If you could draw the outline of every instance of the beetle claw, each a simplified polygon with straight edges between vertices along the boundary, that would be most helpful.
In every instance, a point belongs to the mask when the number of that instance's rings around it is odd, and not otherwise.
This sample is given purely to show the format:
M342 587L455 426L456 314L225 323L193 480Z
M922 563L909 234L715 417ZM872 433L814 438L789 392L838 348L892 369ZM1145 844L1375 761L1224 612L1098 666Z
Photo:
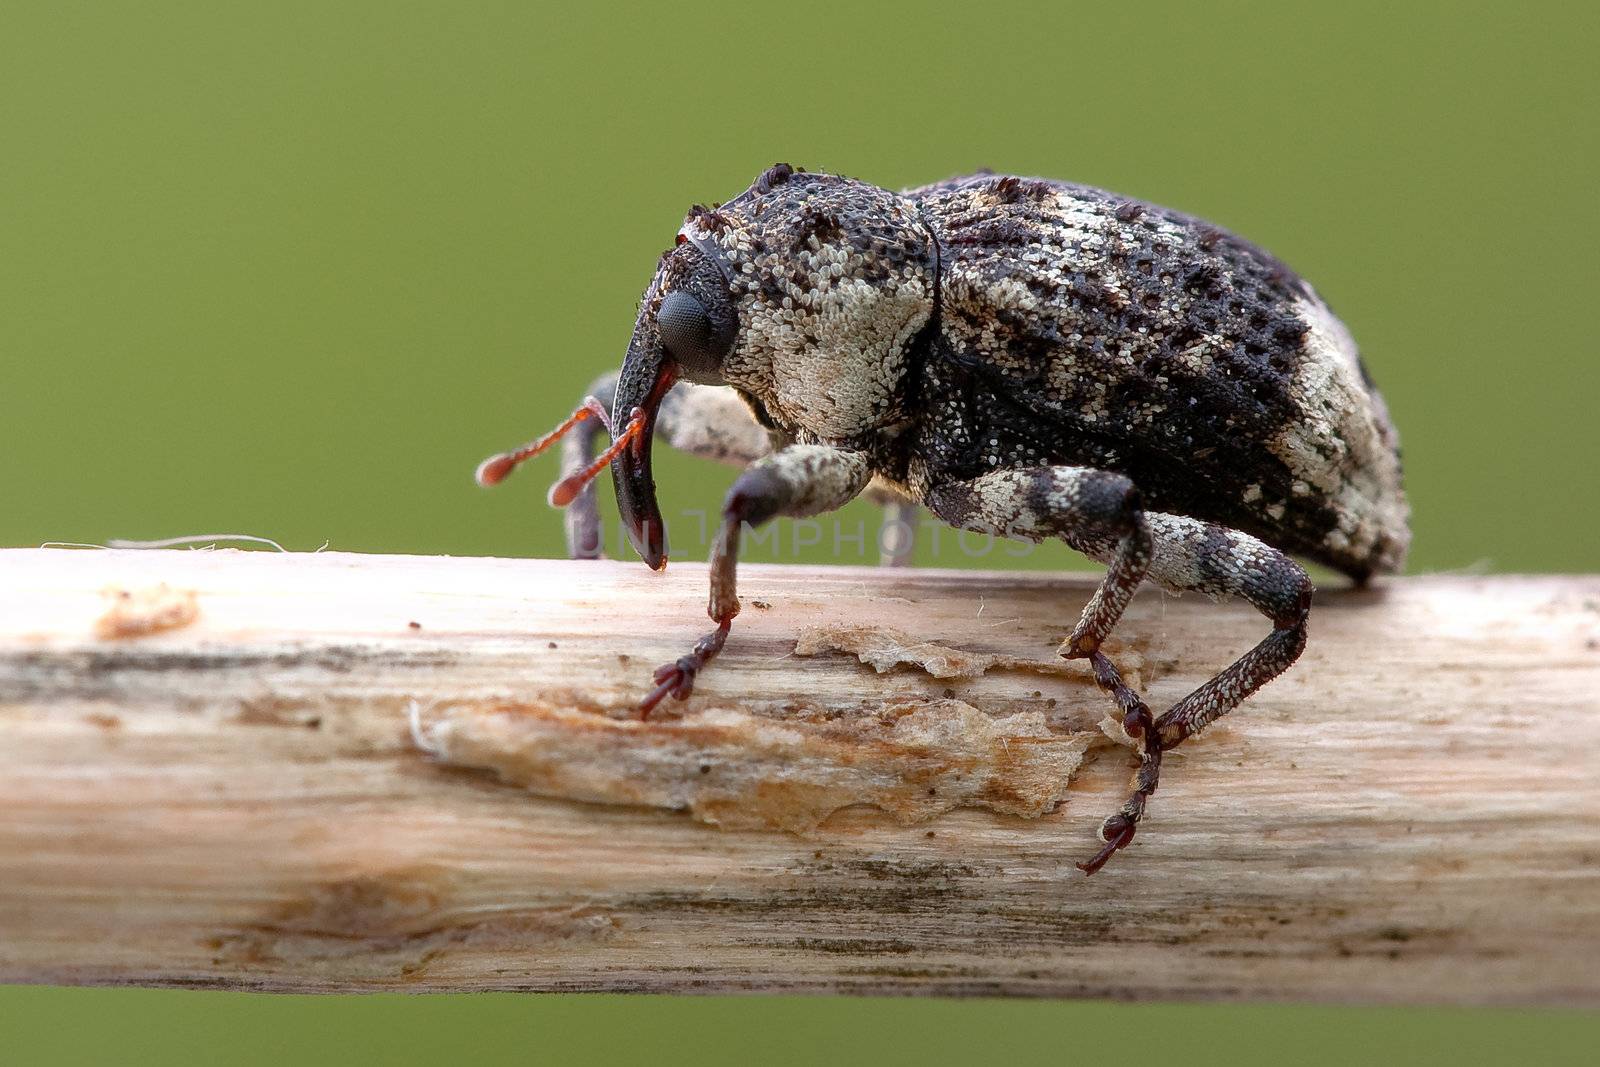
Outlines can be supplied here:
M689 653L675 661L658 667L653 674L653 679L657 684L640 702L638 709L640 720L646 719L657 705L669 695L676 701L683 701L692 693L695 679L699 671L720 652L726 640L732 620L731 616L719 624L717 629L699 639Z
M1117 852L1132 841L1136 833L1137 823L1120 813L1108 818L1102 828L1102 834L1105 844L1092 858L1074 865L1087 876L1094 875Z

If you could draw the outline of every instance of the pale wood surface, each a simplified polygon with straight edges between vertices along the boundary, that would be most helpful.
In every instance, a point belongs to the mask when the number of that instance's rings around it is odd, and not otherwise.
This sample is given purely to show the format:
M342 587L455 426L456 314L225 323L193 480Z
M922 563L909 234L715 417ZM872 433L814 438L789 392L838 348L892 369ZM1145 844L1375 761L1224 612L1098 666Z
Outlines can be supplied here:
M1091 880L1073 870L1126 786L1130 758L1095 729L1109 702L1052 652L1092 587L1085 577L749 566L741 571L746 610L694 699L657 723L621 719L656 664L679 655L705 627L703 567L676 565L659 577L636 564L192 551L0 551L0 982L127 983L302 990L544 989L821 991L1596 1005L1600 997L1600 578L1437 577L1318 594L1309 650L1292 672L1172 757L1140 839ZM1117 656L1163 707L1260 636L1265 622L1245 607L1142 592L1122 625Z

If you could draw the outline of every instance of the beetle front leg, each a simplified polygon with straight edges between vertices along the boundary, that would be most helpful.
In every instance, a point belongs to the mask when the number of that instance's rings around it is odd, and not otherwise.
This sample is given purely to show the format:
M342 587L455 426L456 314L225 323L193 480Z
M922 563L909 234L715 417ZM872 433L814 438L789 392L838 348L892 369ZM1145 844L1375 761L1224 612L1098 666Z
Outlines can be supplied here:
M749 466L733 484L725 500L722 520L711 551L708 613L718 628L700 639L687 655L656 670L656 688L639 704L642 718L667 696L683 701L690 695L698 672L722 650L733 619L740 610L736 587L736 571L741 532L746 524L756 527L775 517L803 518L838 509L860 494L872 476L866 456L824 445L791 445Z
M597 500L595 484L592 480L585 484L579 493L565 509L563 518L569 559L601 559L603 535ZM596 420L591 420L578 426L562 440L561 475L563 479L589 466L596 454L598 437L606 428ZM619 376L617 372L611 372L592 382L587 394L597 399L606 412L612 409Z

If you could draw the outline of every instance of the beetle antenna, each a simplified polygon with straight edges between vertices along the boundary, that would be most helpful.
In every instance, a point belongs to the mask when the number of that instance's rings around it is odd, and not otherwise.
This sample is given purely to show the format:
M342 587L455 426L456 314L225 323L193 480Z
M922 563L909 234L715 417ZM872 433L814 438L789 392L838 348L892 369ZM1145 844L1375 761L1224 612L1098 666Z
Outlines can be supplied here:
M642 408L634 408L622 433L615 437L611 445L587 467L564 478L551 487L548 499L552 506L562 508L571 503L589 482L599 475L624 448L644 432L645 418Z
M596 418L611 433L609 414L599 400L589 395L574 413L547 434L515 450L496 454L483 461L476 470L475 478L479 485L488 487L499 484L521 463L540 454L580 423L590 418Z

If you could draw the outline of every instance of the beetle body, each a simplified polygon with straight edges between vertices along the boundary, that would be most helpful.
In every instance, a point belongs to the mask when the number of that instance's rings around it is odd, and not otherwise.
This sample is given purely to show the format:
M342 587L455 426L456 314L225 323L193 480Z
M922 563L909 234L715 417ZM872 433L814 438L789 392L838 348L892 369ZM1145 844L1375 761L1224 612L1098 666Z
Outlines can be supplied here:
M1150 508L1220 523L1359 578L1399 569L1409 538L1395 432L1347 331L1310 287L1276 259L1234 236L1192 217L1087 187L1015 177L972 176L895 194L837 176L796 173L774 185L771 174L720 210L693 212L684 227L687 249L731 263L742 339L722 373L771 424L795 441L849 442L869 449L877 475L919 501L936 485L995 469L1067 464L1123 473L1135 481Z
M558 500L579 499L577 530L594 528L589 478L609 461L624 529L650 567L665 565L665 532L650 470L651 443L658 431L672 444L748 465L730 489L711 559L709 613L718 625L683 658L658 670L644 713L665 697L687 698L699 671L722 649L738 607L735 574L741 529L781 515L803 517L838 508L866 490L922 505L951 525L1025 539L1059 538L1109 567L1060 652L1088 660L1141 752L1129 802L1102 826L1103 849L1080 868L1091 874L1131 839L1157 783L1162 756L1293 664L1305 645L1312 585L1290 554L1317 560L1360 580L1401 567L1409 541L1396 432L1347 331L1308 284L1266 252L1199 219L1081 185L982 173L897 193L841 176L802 173L779 163L726 205L692 209L646 290L621 372L607 382L613 445L590 463L591 431L575 436ZM1271 621L1271 632L1236 662L1156 717L1100 648L1144 579L1173 590L1243 598ZM486 464L494 481L549 439ZM603 407L593 398L562 430ZM749 413L728 405L730 388Z

